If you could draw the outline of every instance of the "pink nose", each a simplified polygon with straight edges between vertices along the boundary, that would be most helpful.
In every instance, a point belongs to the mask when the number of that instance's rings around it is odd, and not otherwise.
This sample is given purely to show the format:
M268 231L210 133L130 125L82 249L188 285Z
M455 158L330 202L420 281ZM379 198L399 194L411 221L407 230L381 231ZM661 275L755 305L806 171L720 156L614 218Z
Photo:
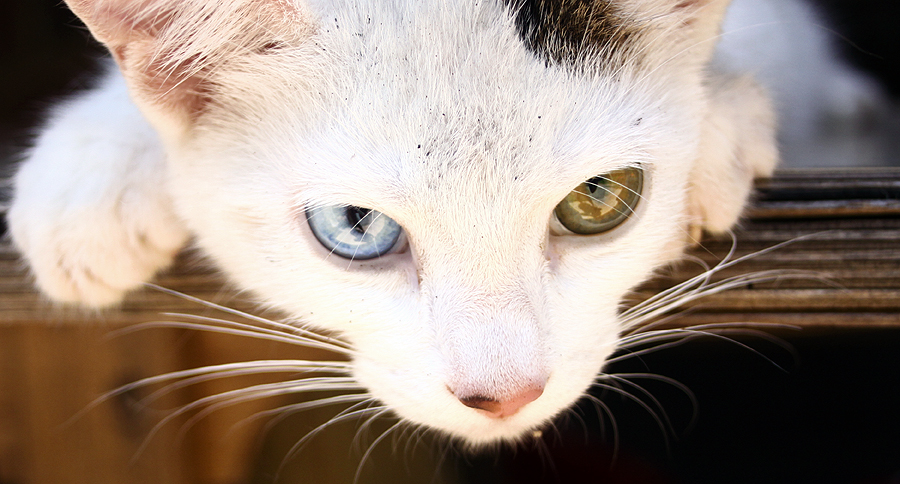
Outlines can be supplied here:
M480 395L476 395L465 397L458 397L461 402L468 407L476 409L490 417L499 419L511 416L518 412L525 405L535 400L542 395L543 390L543 386L534 386L526 389L508 398L500 399L496 399Z

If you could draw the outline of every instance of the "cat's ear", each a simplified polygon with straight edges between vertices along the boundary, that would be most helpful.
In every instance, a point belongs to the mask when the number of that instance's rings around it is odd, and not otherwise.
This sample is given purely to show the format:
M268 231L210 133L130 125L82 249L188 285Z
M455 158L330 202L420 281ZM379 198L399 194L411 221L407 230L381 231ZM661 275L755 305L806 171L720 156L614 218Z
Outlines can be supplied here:
M691 170L689 193L689 213L693 229L704 229L711 232L722 232L731 228L737 221L746 204L752 189L754 178L771 176L778 158L774 110L767 95L753 80L746 78L711 77L707 82L709 97L709 109L704 120L699 156ZM696 238L698 230L691 230Z
M704 66L713 55L720 31L720 27L730 0L623 0L614 4L622 10L622 15L633 22L640 32L640 53L646 68L655 69L664 64L676 65L688 62L696 66Z
M299 0L67 0L68 5L85 23L96 38L108 47L128 82L134 100L157 127L162 123L164 130L189 128L192 122L205 108L215 94L217 73L224 64L249 55L258 54L280 44L301 42L312 34L313 24L311 17Z
M710 60L717 44L722 22L731 0L683 0L674 2L673 15L681 27L676 27L685 31L683 48L687 51L689 55L704 64Z

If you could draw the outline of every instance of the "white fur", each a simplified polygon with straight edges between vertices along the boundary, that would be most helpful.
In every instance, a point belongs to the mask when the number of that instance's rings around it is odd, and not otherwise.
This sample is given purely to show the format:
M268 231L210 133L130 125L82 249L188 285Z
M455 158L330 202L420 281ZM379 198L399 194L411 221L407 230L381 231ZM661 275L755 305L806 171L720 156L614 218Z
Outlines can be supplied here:
M753 175L769 173L774 162L771 116L764 98L750 81L711 77L704 71L724 1L698 1L696 7L675 7L676 1L630 0L622 4L648 31L644 60L596 74L548 66L524 47L505 8L491 2L288 2L218 2L214 12L229 28L186 31L129 30L110 20L126 14L142 24L173 7L177 22L209 14L207 2L129 1L72 2L77 12L115 54L138 104L163 138L165 156L135 109L114 98L119 75L114 73L103 87L61 109L16 179L16 196L10 218L15 239L50 297L93 304L108 303L159 268L186 237L181 224L237 283L299 322L340 333L355 347L354 374L377 397L404 418L478 444L516 438L567 408L589 387L618 342L617 308L624 294L682 251L691 222L722 230L733 223L745 201ZM552 236L547 227L554 206L584 179L638 163L646 170L647 185L635 217L611 233L594 237ZM363 206L383 212L405 227L409 249L369 261L349 261L329 254L313 236L302 213L306 207L337 203ZM510 417L495 420L463 405L451 391L502 397L545 384L543 395ZM105 276L103 287L71 280L71 274L53 268L72 266ZM77 139L88 126L90 138L100 138L99 157L79 143L54 141L53 133ZM143 232L164 251L143 251L128 242ZM148 81L148 69L170 74L176 83ZM97 128L71 116L97 110ZM59 177L56 170L76 165L84 176ZM91 209L66 216L87 197Z
M58 107L52 120L46 127L15 177L16 197L8 215L11 232L18 248L26 257L41 289L54 300L92 305L105 305L117 302L124 292L138 287L171 261L187 240L188 232L173 212L167 185L163 151L157 135L129 100L126 86L119 76L109 76L98 89Z

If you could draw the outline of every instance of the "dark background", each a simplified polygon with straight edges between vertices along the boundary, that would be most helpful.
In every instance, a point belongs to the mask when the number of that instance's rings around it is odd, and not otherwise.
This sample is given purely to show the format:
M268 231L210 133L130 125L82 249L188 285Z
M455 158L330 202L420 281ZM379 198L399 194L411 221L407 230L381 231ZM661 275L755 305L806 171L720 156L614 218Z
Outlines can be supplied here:
M795 354L763 341L743 340L761 354L721 341L696 341L682 347L666 350L624 365L614 365L610 372L653 372L668 376L689 387L697 399L696 408L679 389L660 383L635 380L651 392L669 416L675 431L664 433L649 412L634 402L611 393L594 392L609 406L618 426L618 447L614 446L609 419L585 400L579 407L581 418L565 418L558 435L547 432L544 439L548 449L521 450L482 457L470 474L472 483L561 483L659 484L692 483L724 484L753 483L886 484L900 483L900 354L900 330L877 331L831 331L821 334L785 335ZM655 405L644 396L646 405ZM690 422L696 409L696 421Z
M895 97L900 96L900 28L900 3L892 0L817 0L811 3L819 4L824 8L828 18L838 32L847 40L839 43L845 55L856 65L877 76Z
M546 432L541 446L454 458L444 465L469 483L592 482L625 483L803 483L868 484L900 483L900 330L837 330L783 335L796 354L763 340L747 341L758 353L724 341L700 341L616 365L611 372L655 372L677 380L692 389L698 402L695 407L680 390L660 382L643 382L672 420L672 429L662 429L642 405L611 393L597 392L615 416L618 437L614 438L609 418L585 401L574 416L561 420L557 432ZM58 0L14 0L0 7L0 167L8 165L52 100L88 85L102 51ZM900 94L900 2L894 0L821 0L837 30L848 40L840 43L851 62L876 76L896 99ZM644 405L657 406L644 396Z

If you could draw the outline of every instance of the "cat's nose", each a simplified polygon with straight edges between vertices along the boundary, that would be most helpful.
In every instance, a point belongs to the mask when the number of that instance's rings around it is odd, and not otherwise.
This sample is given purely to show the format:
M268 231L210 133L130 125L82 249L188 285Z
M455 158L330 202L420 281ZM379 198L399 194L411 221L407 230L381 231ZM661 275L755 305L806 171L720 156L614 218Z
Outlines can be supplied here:
M518 412L525 405L535 400L543 394L543 386L532 386L507 398L498 399L489 397L483 395L457 396L460 401L468 407L480 410L488 416L494 418L503 418L511 416Z

